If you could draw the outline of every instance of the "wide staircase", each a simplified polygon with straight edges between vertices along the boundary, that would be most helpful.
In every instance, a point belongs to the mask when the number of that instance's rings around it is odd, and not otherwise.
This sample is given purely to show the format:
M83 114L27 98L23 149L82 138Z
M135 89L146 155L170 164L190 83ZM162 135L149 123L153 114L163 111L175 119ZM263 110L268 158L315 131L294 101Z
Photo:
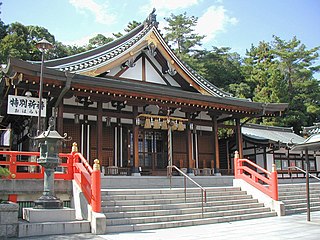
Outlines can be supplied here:
M202 197L201 190L197 188L188 188L186 196L183 188L141 189L102 190L101 198L102 202L102 212L107 216L107 233L116 232L139 231L143 230L207 224L266 217L276 216L276 213L267 208L245 192L235 187L216 187L214 188L206 188L206 203L202 203Z
M296 183L292 184L279 184L279 200L285 203L285 214L288 215L293 214L302 213L307 211L306 186L306 183ZM310 211L320 211L320 183L310 183Z

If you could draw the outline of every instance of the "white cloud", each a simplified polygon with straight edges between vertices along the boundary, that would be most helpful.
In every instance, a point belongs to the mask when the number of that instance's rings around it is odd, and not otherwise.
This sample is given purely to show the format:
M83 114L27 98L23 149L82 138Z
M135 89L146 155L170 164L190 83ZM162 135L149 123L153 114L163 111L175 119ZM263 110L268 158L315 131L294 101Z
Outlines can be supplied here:
M95 21L102 24L109 25L115 23L116 19L116 17L111 11L107 11L109 10L107 5L106 4L102 5L97 3L93 0L69 0L69 3L74 6L77 10L83 13L91 12L95 17Z
M179 9L184 9L198 4L199 2L199 0L150 0L149 3L139 9L145 14L151 12L153 8L156 8L157 12L155 13L162 16L168 15L168 10L173 11Z
M102 33L98 32L100 33L92 33L89 35L87 35L79 39L73 40L67 40L63 41L63 44L72 46L76 45L74 46L84 46L88 44L90 39L98 35L99 34L101 34L107 37L113 37L112 33L108 32Z
M217 33L226 31L227 27L231 25L236 25L239 21L234 17L229 16L226 10L223 6L210 6L204 14L198 18L198 23L195 29L195 32L201 35L205 35L206 36L203 41L204 43L213 40L217 34Z

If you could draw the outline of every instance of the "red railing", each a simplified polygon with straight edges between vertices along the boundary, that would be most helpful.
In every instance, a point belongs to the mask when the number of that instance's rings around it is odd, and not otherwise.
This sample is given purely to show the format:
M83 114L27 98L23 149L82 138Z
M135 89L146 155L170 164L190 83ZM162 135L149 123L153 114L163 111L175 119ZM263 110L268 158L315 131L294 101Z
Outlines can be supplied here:
M269 196L274 200L278 200L278 182L277 173L274 168L272 172L268 171L256 164L247 159L240 159L238 153L236 152L234 160L234 166L235 178L244 180L256 188ZM254 169L260 170L260 172L253 170Z
M100 212L101 208L101 182L99 161L96 159L93 169L89 164L87 160L83 157L81 153L78 153L75 146L72 153L60 153L59 156L63 161L56 170L55 175L55 179L70 180L74 179L83 192L88 202L91 206L94 212ZM0 155L4 160L0 160L0 166L9 168L10 174L9 179L43 179L44 175L44 168L39 165L36 161L36 158L40 156L40 152L30 152L8 151L0 151Z
M96 159L93 168L92 168L82 154L77 152L73 152L74 160L74 179L83 192L87 200L90 204L94 212L101 212L101 180L99 160Z
M0 155L7 160L0 161L0 165L8 168L11 174L10 173L9 179L43 179L44 171L42 167L36 162L36 158L40 156L40 152L31 152L9 151L0 151ZM63 159L63 163L58 167L61 169L55 172L55 179L72 180L73 178L73 158L72 154L68 154L60 153L59 157Z

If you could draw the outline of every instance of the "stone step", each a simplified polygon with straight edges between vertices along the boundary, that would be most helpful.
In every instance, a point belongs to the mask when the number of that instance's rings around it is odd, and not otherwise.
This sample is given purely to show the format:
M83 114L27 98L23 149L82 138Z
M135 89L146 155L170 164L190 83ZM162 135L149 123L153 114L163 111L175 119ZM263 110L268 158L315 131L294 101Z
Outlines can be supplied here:
M145 205L117 206L106 206L102 207L102 212L106 213L109 212L118 212L139 211L147 211L166 210L179 209L190 208L194 208L201 207L203 203L199 202L194 202L192 203L184 203L168 204L164 205L160 204L154 205ZM222 206L228 205L247 204L255 203L259 202L255 199L251 199L253 198L249 197L245 199L240 199L225 201L220 201L208 202L206 203L206 207Z
M298 191L293 189L292 190L285 192L279 192L279 197L291 196L298 195L306 195L306 190L302 191ZM316 190L312 190L308 191L310 192L310 194L320 195L320 188L318 191L318 189Z
M289 204L286 205L286 210L298 208L306 208L307 206L307 205L306 201L302 202L301 202ZM316 206L320 206L320 201L316 201L318 202L310 202L310 205L311 207Z
M300 183L296 184L279 184L279 192L283 192L290 191L293 189L298 190L305 190L306 188L306 183ZM320 183L310 183L309 186L310 189L315 189L315 190L320 188Z
M256 218L271 217L276 216L276 212L264 212L262 213L244 214L232 216L228 216L211 218L202 218L190 220L163 222L151 223L137 224L119 225L107 226L107 233L117 232L121 232L138 231L156 229L167 228L187 226L210 224L222 222L228 222L232 221L252 219Z
M307 212L307 208L305 207L300 207L302 208L286 209L286 215L290 215L295 214L303 213ZM320 211L320 206L313 206L309 208L311 209L310 210L311 212L316 211Z
M294 192L294 193L281 196L278 197L283 201L287 200L288 199L306 199L306 195L305 191L303 194L298 194ZM310 197L316 197L314 198L319 197L320 199L320 193L315 193L311 192L310 195Z
M306 184L304 183L296 183L294 184L280 184L279 187L279 200L281 200L285 205L285 213L286 215L302 213L307 211L306 206L307 208L306 197ZM310 183L309 188L310 186L310 205L313 210L314 211L318 209L320 209L320 183Z
M191 220L198 219L202 218L202 214L200 211L199 213L185 214L170 215L166 215L146 217L121 218L113 219L107 219L107 225L125 225L149 223L163 222L178 221ZM236 215L241 215L257 213L270 212L270 208L261 207L260 208L256 208L242 209L223 211L211 212L205 212L203 215L204 218L213 218L229 216Z
M149 211L151 210L141 211L134 211L122 212L124 211L116 212L109 212L105 214L107 218L108 219L127 218L142 217L161 216L170 215L187 214L198 213L202 213L202 209L201 206L197 206L199 207L191 208L192 207L186 208L173 209L163 210L157 210ZM258 208L263 207L265 206L261 203L246 203L242 204L239 204L220 206L209 207L205 206L204 208L204 212L207 213L212 212L225 211L241 209L252 208Z
M168 198L172 199L181 198L185 198L185 194L185 193L175 193L155 194L150 194L144 193L146 194L126 195L102 195L101 198L103 201L107 201L128 200L139 200L144 199L142 200L157 199L168 199ZM207 197L219 196L230 195L239 195L246 194L245 192L237 190L238 191L234 190L235 191L214 192L209 191L206 193ZM187 191L186 196L189 198L200 198L202 197L202 193L200 191L196 192L191 192Z
M65 234L84 233L90 233L91 231L90 222L88 221L79 221L57 222L52 222L34 223L30 223L23 220L19 222L19 230L18 234L19 238L25 237L42 236L53 235L57 234L61 235Z
M173 194L171 193L177 194L184 193L184 188L155 188L153 189L101 189L101 196L108 195L108 196L115 195L134 195L159 194ZM208 192L206 193L217 192L240 191L241 189L238 187L216 187L212 188L209 187L204 189ZM197 188L187 188L187 192L190 193L199 193L201 189Z
M151 199L135 201L129 200L106 201L102 201L102 206L124 206L143 205L149 205L166 204L170 204L181 203L185 202L185 198L174 198L172 199ZM214 201L226 201L240 199L247 199L252 197L248 195L245 195L245 193L241 193L241 195L235 195L211 197L207 197L207 202ZM186 202L201 202L201 198L200 197L192 198L188 198L187 196Z
M164 176L102 176L101 181L101 187L107 189L142 189L165 188L170 188L170 181L168 177ZM234 177L232 176L189 176L199 184L204 187L219 187L232 186ZM184 188L184 177L180 176L173 176L171 183L172 183L171 187L176 188ZM187 180L187 188L194 188L195 186L191 181Z
M292 199L282 200L285 204L287 206L293 205L294 204L305 203L307 202L306 198L302 198L296 199L298 198L294 198ZM310 197L310 202L315 203L320 202L320 197Z

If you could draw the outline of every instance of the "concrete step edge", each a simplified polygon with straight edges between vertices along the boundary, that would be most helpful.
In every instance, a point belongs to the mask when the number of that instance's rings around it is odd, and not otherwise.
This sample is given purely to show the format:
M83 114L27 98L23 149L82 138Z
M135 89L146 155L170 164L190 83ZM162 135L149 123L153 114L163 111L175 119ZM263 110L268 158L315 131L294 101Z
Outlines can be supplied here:
M155 229L168 228L176 227L189 226L197 225L212 224L222 222L229 222L233 221L242 220L252 219L266 217L272 217L276 216L276 213L272 212L268 212L266 213L250 214L246 215L242 215L226 217L213 218L205 219L204 218L192 220L177 221L171 222L150 223L148 224L125 225L115 226L107 226L107 233L118 232L138 231Z

